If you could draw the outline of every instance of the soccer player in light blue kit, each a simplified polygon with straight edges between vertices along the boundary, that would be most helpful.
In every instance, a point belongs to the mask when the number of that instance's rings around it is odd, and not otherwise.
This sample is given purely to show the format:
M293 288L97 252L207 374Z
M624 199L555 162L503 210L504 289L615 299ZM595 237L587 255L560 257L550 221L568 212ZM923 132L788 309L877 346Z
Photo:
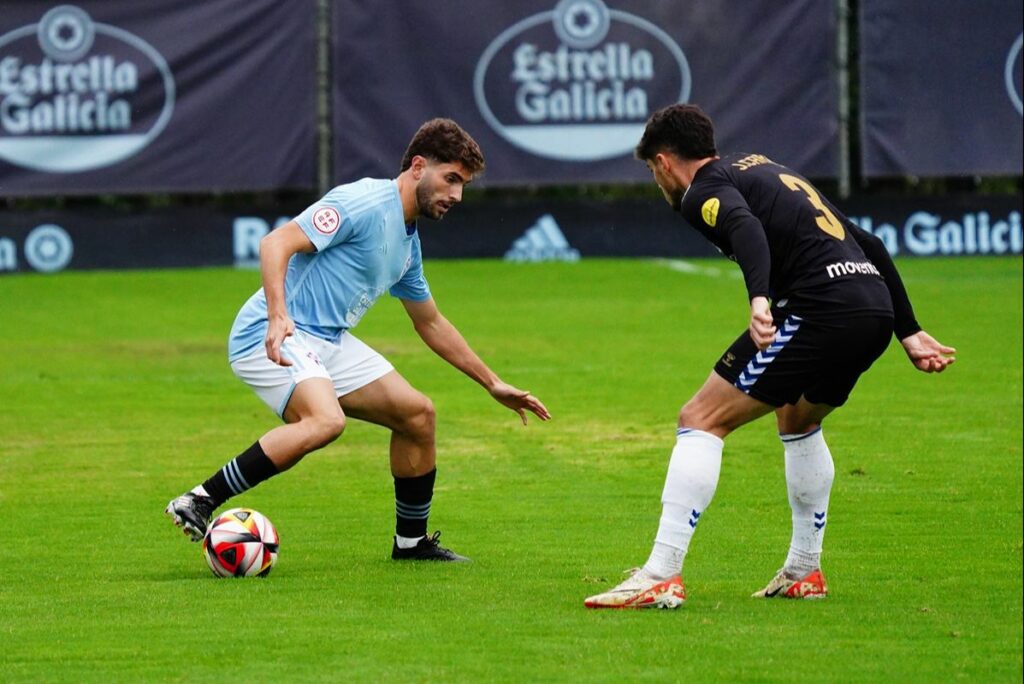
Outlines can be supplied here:
M229 359L234 373L286 422L272 430L198 486L169 502L165 512L195 541L202 539L213 512L226 500L291 467L306 455L340 437L348 418L358 418L391 429L390 461L395 487L397 524L392 559L458 561L466 558L438 545L439 532L426 536L435 478L435 415L431 400L413 388L386 359L350 333L370 306L386 292L400 299L419 336L435 353L486 388L495 400L518 413L525 425L527 410L546 421L551 415L537 398L502 381L473 351L456 328L439 312L424 278L416 219L422 214L439 221L461 199L464 186L484 168L483 158L477 143L451 119L435 119L423 124L410 142L396 180L364 179L335 188L296 218L273 231L261 241L260 260L263 287L248 300L237 316L229 337Z

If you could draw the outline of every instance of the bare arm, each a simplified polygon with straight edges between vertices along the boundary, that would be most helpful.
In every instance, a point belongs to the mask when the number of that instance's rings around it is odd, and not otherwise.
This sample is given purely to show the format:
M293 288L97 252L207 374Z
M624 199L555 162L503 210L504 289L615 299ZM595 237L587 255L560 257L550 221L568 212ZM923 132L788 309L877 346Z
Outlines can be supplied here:
M288 314L286 306L285 279L290 258L298 252L309 253L315 251L314 246L295 222L291 221L268 233L260 242L260 259L262 283L267 302L268 316L268 327L265 343L267 355L270 360L282 366L290 366L291 362L286 360L279 352L285 338L294 334L294 324Z
M542 420L547 420L551 417L543 403L527 391L520 390L502 381L479 357L470 347L459 331L440 313L433 299L420 302L401 300L418 335L436 354L487 389L495 400L518 413L525 425L527 421L525 411L529 410Z

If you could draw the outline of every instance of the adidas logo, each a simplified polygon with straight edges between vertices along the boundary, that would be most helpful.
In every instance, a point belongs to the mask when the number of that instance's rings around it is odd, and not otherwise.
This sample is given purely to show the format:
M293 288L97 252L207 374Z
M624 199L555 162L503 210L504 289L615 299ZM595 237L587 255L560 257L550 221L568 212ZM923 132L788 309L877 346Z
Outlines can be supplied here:
M580 257L579 251L571 247L554 218L551 214L545 214L519 238L515 241L504 257L506 261L523 262L554 261L578 261Z

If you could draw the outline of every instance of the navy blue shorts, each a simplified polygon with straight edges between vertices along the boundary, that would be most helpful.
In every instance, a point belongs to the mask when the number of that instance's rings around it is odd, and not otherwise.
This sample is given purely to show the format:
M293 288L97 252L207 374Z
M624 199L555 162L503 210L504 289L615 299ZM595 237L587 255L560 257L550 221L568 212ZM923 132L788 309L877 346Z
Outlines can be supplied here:
M759 352L748 332L744 331L729 348L714 367L716 373L755 399L776 407L795 403L802 397L813 403L837 407L844 404L858 379L886 349L893 334L893 317L865 315L837 320L817 320L773 310L774 321L778 330L775 340L769 348Z

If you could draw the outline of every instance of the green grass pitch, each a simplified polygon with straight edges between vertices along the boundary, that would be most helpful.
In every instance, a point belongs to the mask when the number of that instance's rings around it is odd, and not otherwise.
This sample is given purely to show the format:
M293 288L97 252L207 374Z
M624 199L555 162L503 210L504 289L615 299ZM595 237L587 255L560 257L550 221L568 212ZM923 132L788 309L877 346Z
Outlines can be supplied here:
M659 497L680 405L700 386L718 355L747 324L743 287L733 265L715 259L682 265L641 260L588 260L575 264L512 265L491 261L427 262L427 273L441 308L504 379L541 396L556 418L527 426L421 344L395 300L380 301L357 330L438 406L439 477L431 522L449 546L476 559L468 565L398 565L388 560L394 512L384 430L353 421L342 439L235 501L268 514L283 538L279 563L267 579L221 580L212 577L199 553L161 513L168 499L200 481L276 423L273 415L229 372L224 343L234 312L259 284L255 271L214 270L7 276L0 279L0 682L570 681L627 682L1022 681L1022 260L1017 258L900 261L920 321L939 339L958 348L958 362L942 376L914 372L895 342L825 427L837 469L823 564L833 594L825 601L798 603L750 599L784 560L790 532L780 446L769 418L744 428L728 438L719 489L695 538L685 570L689 601L672 612L591 612L581 602L647 558L660 512Z

